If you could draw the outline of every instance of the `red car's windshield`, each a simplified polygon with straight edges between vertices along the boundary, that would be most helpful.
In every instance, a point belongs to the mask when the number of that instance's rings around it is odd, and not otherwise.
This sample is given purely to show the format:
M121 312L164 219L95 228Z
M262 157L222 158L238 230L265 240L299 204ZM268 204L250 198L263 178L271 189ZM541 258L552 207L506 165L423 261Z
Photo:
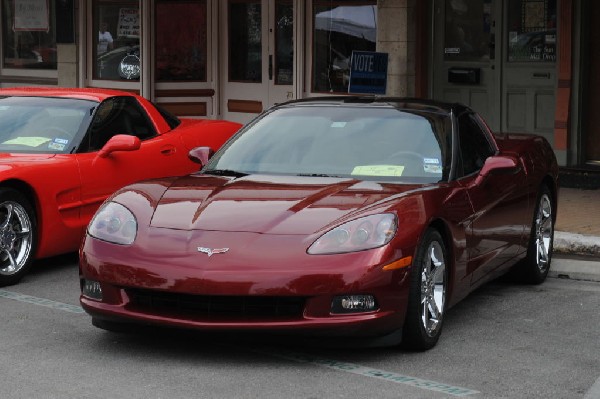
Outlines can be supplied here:
M76 146L82 132L87 126L93 110L97 103L85 100L43 97L16 97L0 97L0 152L51 153L61 153L68 152Z
M250 125L215 156L204 170L205 174L223 171L241 174L278 174L346 177L367 180L384 180L418 182L437 182L446 179L448 173L451 129L450 118L447 114L429 112L400 110L393 107L327 106L309 106L305 105L274 110Z

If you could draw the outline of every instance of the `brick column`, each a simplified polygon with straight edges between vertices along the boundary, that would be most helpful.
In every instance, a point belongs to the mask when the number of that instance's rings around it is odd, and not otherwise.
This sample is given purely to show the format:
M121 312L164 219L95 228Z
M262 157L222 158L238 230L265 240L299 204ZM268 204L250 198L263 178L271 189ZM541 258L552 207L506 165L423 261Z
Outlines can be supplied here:
M77 44L57 44L57 64L58 86L61 87L77 87L78 83L77 74L78 74L77 55Z
M389 53L387 96L415 96L415 66L414 62L415 44L415 13L414 0L378 0L377 5L378 18L377 25L377 51Z

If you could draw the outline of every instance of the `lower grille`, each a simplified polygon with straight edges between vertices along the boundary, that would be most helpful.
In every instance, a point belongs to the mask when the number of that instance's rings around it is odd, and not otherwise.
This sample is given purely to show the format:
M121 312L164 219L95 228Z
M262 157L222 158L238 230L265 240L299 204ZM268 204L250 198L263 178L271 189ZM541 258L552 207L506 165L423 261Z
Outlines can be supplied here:
M162 310L185 314L193 318L242 318L246 319L275 318L292 318L302 316L306 298L302 297L244 296L208 296L161 292L149 290L127 289L125 291L129 298L132 305L141 310Z

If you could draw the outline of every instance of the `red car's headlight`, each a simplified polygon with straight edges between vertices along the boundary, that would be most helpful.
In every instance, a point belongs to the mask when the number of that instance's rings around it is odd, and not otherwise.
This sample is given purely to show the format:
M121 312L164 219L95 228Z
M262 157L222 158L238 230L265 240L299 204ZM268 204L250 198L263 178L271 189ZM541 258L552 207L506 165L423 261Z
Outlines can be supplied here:
M394 236L397 230L397 223L395 215L388 213L373 215L357 219L343 224L327 232L313 243L308 250L308 254L320 254L343 253L359 251L380 247L388 243Z
M114 202L109 202L104 204L94 216L88 227L88 234L93 237L108 242L124 245L128 245L133 243L137 234L137 220L131 211L122 205Z

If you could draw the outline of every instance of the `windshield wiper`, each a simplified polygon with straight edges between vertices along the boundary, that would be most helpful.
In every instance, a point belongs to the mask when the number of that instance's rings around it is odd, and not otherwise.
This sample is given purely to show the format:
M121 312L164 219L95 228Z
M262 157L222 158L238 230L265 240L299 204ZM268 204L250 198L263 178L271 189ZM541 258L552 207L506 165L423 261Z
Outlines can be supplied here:
M296 176L311 177L323 177L338 178L342 178L342 176L325 174L317 173L299 173L301 174L296 174Z
M243 177L248 175L248 173L245 173L233 170L227 169L210 169L202 172L206 174L222 176Z

